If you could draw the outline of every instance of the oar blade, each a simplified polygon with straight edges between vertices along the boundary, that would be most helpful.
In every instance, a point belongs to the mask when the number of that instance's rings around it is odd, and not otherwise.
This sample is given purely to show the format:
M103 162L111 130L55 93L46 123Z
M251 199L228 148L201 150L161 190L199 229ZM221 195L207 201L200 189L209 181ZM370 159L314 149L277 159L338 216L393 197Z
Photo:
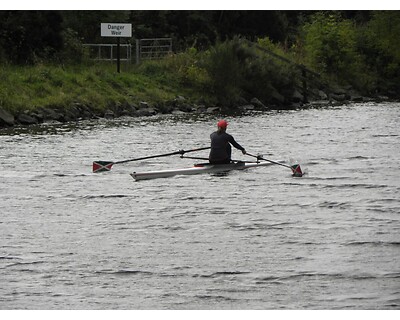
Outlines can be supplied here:
M303 175L303 173L299 164L295 164L291 166L292 171L293 173L293 177L302 177Z
M94 161L93 164L93 173L97 173L101 172L110 171L112 166L114 163L115 162L107 161Z

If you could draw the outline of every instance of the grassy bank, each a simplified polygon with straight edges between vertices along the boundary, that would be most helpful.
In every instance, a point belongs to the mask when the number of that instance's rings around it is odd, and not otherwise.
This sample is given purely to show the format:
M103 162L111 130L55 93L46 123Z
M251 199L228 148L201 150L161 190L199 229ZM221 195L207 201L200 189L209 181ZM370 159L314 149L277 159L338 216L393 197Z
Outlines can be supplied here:
M349 96L379 97L386 96L392 99L398 99L400 78L400 50L397 44L400 32L400 14L395 11L373 11L354 16L337 11L317 11L306 17L300 12L293 28L279 41L265 36L255 39L254 35L243 36L225 35L216 41L214 30L210 39L202 32L193 34L180 45L179 53L173 54L160 61L144 62L139 66L122 64L122 73L117 74L115 64L87 61L89 54L81 44L80 32L86 30L85 19L79 19L75 29L58 30L59 34L54 35L59 42L49 41L41 31L34 37L23 31L36 28L35 21L47 21L53 13L11 13L6 11L3 15L5 28L0 38L0 108L15 115L42 107L49 109L54 108L62 113L65 108L79 104L81 110L102 111L120 104L136 109L136 104L142 100L155 107L161 102L168 102L178 96L184 96L188 103L216 105L226 108L236 108L247 104L256 98L269 108L283 108L309 101L322 99L343 101ZM202 16L209 25L213 15L199 15L198 11L192 18ZM168 33L170 21L163 19L165 25L159 29ZM87 18L97 14L88 11ZM254 43L248 43L247 38L253 39ZM284 27L278 23L274 29ZM284 18L280 13L276 18ZM179 17L172 14L173 20ZM88 112L95 116L97 112ZM16 26L20 27L16 33Z
M39 64L32 66L0 65L0 107L15 115L41 108L67 109L77 104L87 106L92 110L104 111L118 105L136 105L143 101L152 106L158 106L173 100L178 96L184 96L189 104L217 105L226 108L236 108L256 98L269 107L284 108L304 101L305 93L308 100L331 99L345 99L349 92L360 93L364 95L392 93L393 97L397 92L390 87L397 83L395 75L388 78L380 77L367 68L343 68L332 73L323 72L308 79L305 87L301 69L290 61L305 62L292 51L286 52L266 39L259 39L257 47L239 38L219 43L205 51L198 51L192 47L183 52L171 55L159 61L146 61L139 65L121 64L121 73L116 73L116 63L87 62L72 65ZM304 64L311 70L318 71L314 63ZM277 60L276 54L282 57Z
M95 109L103 110L112 105L128 103L135 104L144 101L154 105L172 100L178 96L183 96L191 103L217 104L226 107L232 107L244 98L249 100L256 97L268 104L274 95L285 96L285 92L291 92L298 81L293 70L260 55L253 49L237 40L221 43L207 51L201 53L191 47L185 52L172 55L162 60L144 62L140 65L122 64L121 73L117 73L115 63L86 62L79 65L62 65L42 64L31 66L2 65L0 72L0 107L15 115L26 110L32 111L39 107L48 107L66 108L75 103L83 104Z
M62 107L66 108L73 103L81 103L102 110L111 104L122 103L136 104L141 101L156 103L167 100L171 100L178 95L186 95L195 98L197 94L188 88L183 87L177 79L176 74L171 73L160 67L160 63L154 62L143 66L121 65L122 72L117 74L115 64L105 63L88 64L76 66L63 66L48 65L26 66L22 67L9 65L0 67L0 107L14 114L27 110L34 110L39 107Z

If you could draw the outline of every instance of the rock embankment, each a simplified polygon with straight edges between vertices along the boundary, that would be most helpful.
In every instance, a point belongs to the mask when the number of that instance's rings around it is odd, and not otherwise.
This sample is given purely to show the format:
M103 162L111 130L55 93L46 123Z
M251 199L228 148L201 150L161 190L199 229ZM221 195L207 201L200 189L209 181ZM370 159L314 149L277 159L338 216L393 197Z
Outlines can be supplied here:
M219 106L207 106L201 103L197 104L191 103L185 98L180 96L173 100L155 104L147 102L141 102L137 104L123 103L125 104L116 103L103 110L98 109L94 106L84 104L76 102L67 107L54 106L42 107L13 114L0 106L0 128L11 127L17 125L28 125L37 124L45 122L65 122L101 118L117 118L123 116L139 117L142 116L150 116L158 114L174 114L195 113L210 114L215 113L240 112L256 110L263 111L273 109L292 109L318 105L325 105L350 102L354 102L371 101L371 98L367 98L355 93L341 89L339 89L328 94L320 90L312 95L312 101L296 90L288 98L281 95L273 95L269 104L267 105L255 97L249 100L241 98L236 105L226 108ZM387 98L381 96L381 100Z

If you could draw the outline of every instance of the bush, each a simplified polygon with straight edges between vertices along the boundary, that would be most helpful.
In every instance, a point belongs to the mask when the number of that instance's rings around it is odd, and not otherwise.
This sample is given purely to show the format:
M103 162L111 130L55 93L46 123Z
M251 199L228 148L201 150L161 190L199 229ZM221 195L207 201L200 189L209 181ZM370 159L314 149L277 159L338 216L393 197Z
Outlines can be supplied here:
M242 94L243 75L246 61L246 53L241 47L237 38L233 40L223 42L219 42L207 52L205 59L204 65L210 78L210 90L220 104L228 106L234 104Z
M82 40L79 38L77 33L71 29L65 29L62 34L63 38L64 46L62 50L59 54L59 59L61 63L66 64L80 64L84 62L89 62L89 51L84 48L82 44Z
M208 74L204 67L204 63L203 62L205 54L197 51L194 47L190 47L183 52L172 55L168 57L165 62L170 73L174 73L178 78L180 84L186 87L192 87L193 89L201 91L201 92L208 91L210 87L210 79Z
M398 38L400 34L400 14L395 11L374 11L372 18L368 23L360 29L358 40L358 49L366 61L365 66L371 75L372 83L371 87L380 92L387 92L388 91L397 92L398 84L400 81L400 50L398 44Z
M307 61L310 66L323 73L336 77L338 81L349 81L353 76L361 71L363 66L360 56L356 49L356 29L351 20L342 20L338 14L332 13L319 12L311 17L312 22L307 23L303 28L305 40L304 48L306 52Z
M206 67L211 79L212 89L218 100L223 105L234 105L242 97L248 99L255 97L266 103L273 102L273 97L277 92L289 95L293 92L296 80L299 79L296 69L292 65L279 61L245 42L236 37L235 39L218 44L210 50L208 57ZM267 41L270 50L275 52L279 50L275 45Z
M271 101L271 96L277 91L282 95L287 96L291 96L296 85L300 85L300 72L294 63L289 63L285 62L266 54L262 54L258 60L254 62L249 77L253 77L253 95L267 102ZM275 54L292 61L292 60L284 50L280 46L275 44L267 37L266 38L258 39L258 44L262 47L274 53Z

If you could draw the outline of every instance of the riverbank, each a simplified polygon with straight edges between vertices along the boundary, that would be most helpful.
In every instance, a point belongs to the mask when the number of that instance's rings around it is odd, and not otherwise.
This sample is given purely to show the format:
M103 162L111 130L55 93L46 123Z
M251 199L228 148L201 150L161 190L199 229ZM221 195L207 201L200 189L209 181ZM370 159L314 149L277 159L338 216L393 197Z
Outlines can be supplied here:
M161 63L153 62L139 66L124 65L121 73L115 73L115 66L111 64L91 65L84 67L47 66L43 65L25 67L1 66L0 99L0 128L18 125L29 125L52 121L63 122L100 118L116 118L122 116L149 116L157 114L186 113L231 113L249 110L288 109L318 105L325 105L355 101L386 100L388 97L366 97L359 94L350 87L326 91L316 88L310 88L306 98L299 89L292 89L289 93L274 89L267 101L255 96L239 97L233 104L223 105L197 74L196 81L188 78L187 73L172 72Z
M117 102L102 110L95 107L91 104L84 104L76 101L67 107L56 106L50 107L39 107L34 110L26 110L16 115L13 114L4 109L0 108L0 129L20 125L31 125L49 122L65 122L104 118L110 119L125 116L137 117L142 116L150 116L160 114L179 114L188 113L217 114L235 113L255 110L262 111L276 109L276 106L268 107L255 97L249 103L243 99L243 104L238 106L234 109L227 109L222 106L199 104L190 103L184 96L179 96L172 100L156 103L143 101L137 104L131 103L122 103ZM373 99L368 97L355 96L353 97L345 94L341 94L338 100L328 97L324 99L312 101L307 103L295 102L281 109L292 109L334 105L352 102L381 101L387 101L388 97L382 97Z

